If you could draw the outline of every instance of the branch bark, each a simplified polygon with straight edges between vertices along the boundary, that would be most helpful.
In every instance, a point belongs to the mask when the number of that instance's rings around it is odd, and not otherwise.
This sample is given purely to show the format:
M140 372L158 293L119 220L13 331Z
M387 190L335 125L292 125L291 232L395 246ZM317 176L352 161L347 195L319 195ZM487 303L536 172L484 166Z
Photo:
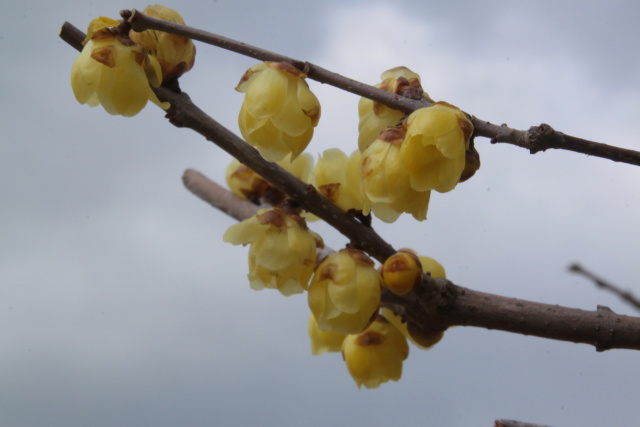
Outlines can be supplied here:
M177 34L263 61L287 62L306 73L309 78L373 100L409 114L417 109L432 105L427 99L416 100L391 93L340 75L308 62L298 60L273 52L205 31L151 17L134 9L120 12L136 32L151 29ZM474 125L474 135L489 138L492 143L507 143L527 149L533 154L550 149L562 149L634 165L640 166L640 152L571 136L554 130L548 123L530 127L528 131L513 129L505 125L499 126L466 113Z

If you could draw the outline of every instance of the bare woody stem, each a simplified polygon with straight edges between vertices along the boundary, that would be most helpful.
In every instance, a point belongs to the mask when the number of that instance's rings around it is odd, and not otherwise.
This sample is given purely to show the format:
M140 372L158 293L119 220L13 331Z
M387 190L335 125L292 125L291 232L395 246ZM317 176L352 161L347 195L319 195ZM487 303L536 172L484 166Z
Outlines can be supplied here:
M128 20L135 32L152 29L180 35L263 61L287 62L305 72L309 78L376 101L406 113L431 105L427 99L416 100L390 93L343 76L308 62L298 60L202 30L150 17L134 9L121 12L123 18ZM562 149L630 164L640 166L640 152L613 146L572 136L556 131L547 124L531 127L527 131L512 129L505 125L499 126L468 114L474 126L474 135L489 138L492 143L509 143L529 150L531 154L550 149Z
M405 297L398 297L386 292L383 297L383 304L391 307L408 321L426 332L438 331L454 325L473 326L594 345L599 352L613 348L640 349L640 318L617 315L604 307L596 311L586 311L530 302L483 293L460 287L445 279L434 279L426 275L423 283ZM161 87L155 91L160 99L172 103L167 116L174 126L191 128L219 146L268 180L273 185L296 200L305 209L317 215L350 239L354 243L381 262L394 253L394 249L370 228L365 226L332 204L324 197L277 165L264 160L255 149L211 118L194 105L185 93L176 93L167 88ZM238 215L250 214L251 210L245 211L226 208L224 201L229 198L212 195L203 197L207 190L198 184L198 180L190 180L185 177L188 188L224 211ZM85 35L69 24L65 24L61 37L75 47L80 47Z
M425 331L442 330L454 325L478 327L565 341L593 345L599 351L615 348L640 349L640 318L616 314L606 307L599 307L595 312L539 303L480 292L458 286L447 280L425 277L423 285L407 296L399 297L387 292L383 293L383 305L390 307L410 322ZM240 221L254 214L257 207L249 202L237 197L199 172L188 169L183 176L183 182L190 191L208 203Z

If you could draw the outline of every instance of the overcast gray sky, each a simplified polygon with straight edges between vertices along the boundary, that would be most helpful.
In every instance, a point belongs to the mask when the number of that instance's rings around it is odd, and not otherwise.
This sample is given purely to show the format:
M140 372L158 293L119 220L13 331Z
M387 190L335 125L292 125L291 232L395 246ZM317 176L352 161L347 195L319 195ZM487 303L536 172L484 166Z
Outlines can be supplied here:
M299 426L411 425L490 426L497 417L560 426L640 425L640 353L620 350L596 353L592 347L472 328L453 328L431 352L412 348L400 382L382 385L378 390L358 390L338 354L311 356L306 330L308 311L304 295L286 298L273 291L252 292L246 280L246 248L222 244L222 233L234 222L194 197L181 186L181 172L190 166L221 182L230 156L189 130L173 128L153 104L133 118L115 117L75 102L68 80L75 52L56 36L65 19L84 30L91 18L103 15L117 18L120 8L144 8L147 3L68 1L4 2L0 28L0 58L4 69L0 87L0 199L0 424L8 426ZM446 100L483 119L524 129L545 121L564 133L640 150L637 127L640 117L640 7L636 1L324 1L184 1L163 3L178 10L189 24L311 62L364 82L377 83L381 71L403 64L422 75L423 85L434 99ZM531 156L523 149L476 140L483 165L475 177L452 192L432 196L428 222L418 223L404 217L392 226L376 223L381 234L395 247L409 247L440 260L454 283L487 292L590 310L602 303L623 314L636 314L628 306L565 270L574 260L640 295L639 168L573 153L552 151ZM232 89L254 60L199 43L195 68L182 79L182 87L200 107L234 131L242 96ZM357 143L357 97L310 81L324 111L309 151L314 155L334 145L351 152ZM314 224L329 246L340 248L346 240L325 226Z

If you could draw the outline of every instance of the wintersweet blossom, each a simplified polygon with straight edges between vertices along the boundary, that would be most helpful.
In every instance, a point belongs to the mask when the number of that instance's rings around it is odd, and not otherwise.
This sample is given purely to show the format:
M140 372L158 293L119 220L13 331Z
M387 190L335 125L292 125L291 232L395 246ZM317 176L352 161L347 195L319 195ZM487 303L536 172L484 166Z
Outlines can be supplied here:
M129 34L130 38L138 44L144 47L147 52L158 60L162 70L163 82L169 80L177 78L192 68L195 60L195 47L191 39L181 36L157 30L147 30L139 33L131 30ZM160 5L150 5L142 11L149 16L184 25L184 20L178 12L170 8Z
M306 74L287 63L265 62L250 68L243 76L235 90L246 93L238 121L241 133L245 140L257 149L267 161L279 161L289 154L293 160L306 148L314 133L314 127L318 124L321 109L318 99L310 90L305 80Z
M256 290L267 288L277 289L286 296L302 292L306 290L316 264L316 247L324 247L321 237L308 229L303 219L296 214L284 212L281 208L261 209L257 215L230 227L223 236L223 240L228 243L245 245L250 243L249 256L249 272L248 277L252 288Z
M110 28L118 25L117 21L103 17L95 19L90 23L82 51L73 64L71 74L71 83L74 94L79 103L93 107L101 104L108 113L115 115L132 116L136 114L151 100L166 110L170 105L167 103L160 103L150 86L159 87L162 77L161 68L157 60L127 37L121 35Z
M359 118L359 135L358 142L360 151L363 152L378 136L382 130L398 125L401 119L405 116L404 112L393 109L383 104L364 97L359 100L358 108ZM430 99L427 93L423 91L420 81L420 76L406 67L401 66L393 68L382 73L381 77L382 81L373 86L395 94L422 97Z
M473 131L473 125L460 109L444 102L438 102L430 106L414 111L407 119L403 125L406 129L406 137L401 149L401 158L410 176L411 187L417 191L424 191L435 190L439 192L447 192L453 189L459 182L466 163L466 152L469 147L469 139Z
M382 278L387 288L393 293L397 295L405 295L414 289L414 287L421 283L423 272L420 260L414 251L407 249L400 249L397 253L387 258L383 264L382 269Z
M402 212L410 213L419 221L425 220L428 208L430 196L430 191L419 192L413 189L410 184L410 174L400 158L400 151L405 135L405 131L402 127L386 128L378 137L365 151L362 156L361 171L363 182L364 205L363 212L366 216L371 210L381 220L389 223L394 222Z
M350 335L345 339L342 350L343 357L349 371L359 388L363 385L367 388L377 388L381 384L390 380L397 381L401 378L403 361L408 357L409 351L407 340L397 328L381 315L377 315L375 319L366 330L357 335Z
M348 248L329 255L317 267L308 289L308 304L317 322L319 329L326 331L331 330L345 334L352 334L361 332L368 324L379 307L381 295L381 277L374 267L374 262L360 250Z
M317 165L314 171L313 183L320 193L321 193L335 204L342 210L347 211L351 209L362 210L363 206L362 189L362 181L360 173L361 153L357 150L352 153L349 157L338 148L333 148L324 151L319 157Z

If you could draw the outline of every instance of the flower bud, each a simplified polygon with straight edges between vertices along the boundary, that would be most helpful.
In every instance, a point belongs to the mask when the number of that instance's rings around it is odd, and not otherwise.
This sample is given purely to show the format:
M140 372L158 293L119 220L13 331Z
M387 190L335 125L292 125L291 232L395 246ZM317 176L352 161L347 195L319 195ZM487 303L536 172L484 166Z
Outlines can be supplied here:
M362 156L361 170L364 197L363 214L367 215L371 210L381 220L389 223L394 222L402 212L410 213L419 221L425 220L428 208L430 196L430 191L421 192L414 190L410 184L410 174L400 158L401 147L406 133L402 127L386 128L379 136L365 151Z
M165 109L169 108L169 104L160 102L149 85L156 87L160 85L162 76L160 65L154 57L149 56L145 50L127 37L117 33L115 29L110 28L118 25L117 21L103 17L93 19L89 25L83 49L74 62L71 73L71 83L74 94L78 102L94 107L101 104L108 113L115 115L132 116L138 113L150 100Z
M401 249L395 254L386 259L382 267L382 277L385 284L390 291L395 294L401 296L406 294L413 290L413 288L421 283L423 274L422 267L417 255L413 251L406 249Z
M351 209L362 210L363 206L362 194L362 181L360 173L361 153L355 150L349 158L339 148L332 148L323 152L320 156L316 167L314 171L314 178L313 183L320 193L322 194L344 211L348 211Z
M158 60L162 70L163 82L177 78L192 68L195 60L195 47L191 39L181 36L156 30L147 30L139 33L131 30L129 35L131 39L143 47L147 52ZM150 5L144 9L143 13L152 17L184 25L184 20L177 11L161 5Z
M323 331L319 329L317 323L312 313L309 317L308 329L311 345L311 350L313 355L319 355L328 352L340 352L342 348L343 342L347 335L329 330L330 331Z
M245 97L238 119L239 127L243 137L248 143L256 148L267 161L277 161L282 159L290 153L292 160L305 150L313 135L314 127L318 124L321 109L318 99L309 89L305 79L306 75L288 63L265 62L251 67L243 76L236 88L238 92L245 92Z
M308 303L320 329L325 331L330 330L345 334L351 334L358 333L365 329L374 314L379 309L381 294L381 277L374 267L374 262L360 250L348 248L329 255L318 266L315 271L308 290Z
M447 192L453 189L459 181L465 166L465 154L469 146L469 139L473 131L473 125L459 109L449 104L442 102L438 102L430 106L414 111L407 119L404 124L406 135L401 151L402 162L410 175L411 187L417 191L424 191L435 190L439 192Z
M386 320L383 316L377 315L375 319L367 329L358 335L348 335L343 344L342 353L349 372L357 384L359 388L363 385L367 388L377 388L382 383L390 380L397 381L401 378L403 361L408 357L409 349L406 339L398 329Z
M398 125L401 119L405 116L404 112L393 109L381 103L362 97L359 102L358 106L359 118L359 137L358 141L360 151L363 152L378 136L382 130ZM423 98L430 99L428 95L423 91L420 81L420 76L409 69L401 66L383 72L381 76L382 81L374 86L381 89L392 93L417 99Z
M250 243L249 256L249 274L250 286L257 291L266 288L278 289L285 296L303 292L307 288L316 263L316 247L323 247L322 238L307 228L304 220L297 215L286 213L278 208L260 210L257 215L232 226L224 233L223 240L228 243L245 245Z

